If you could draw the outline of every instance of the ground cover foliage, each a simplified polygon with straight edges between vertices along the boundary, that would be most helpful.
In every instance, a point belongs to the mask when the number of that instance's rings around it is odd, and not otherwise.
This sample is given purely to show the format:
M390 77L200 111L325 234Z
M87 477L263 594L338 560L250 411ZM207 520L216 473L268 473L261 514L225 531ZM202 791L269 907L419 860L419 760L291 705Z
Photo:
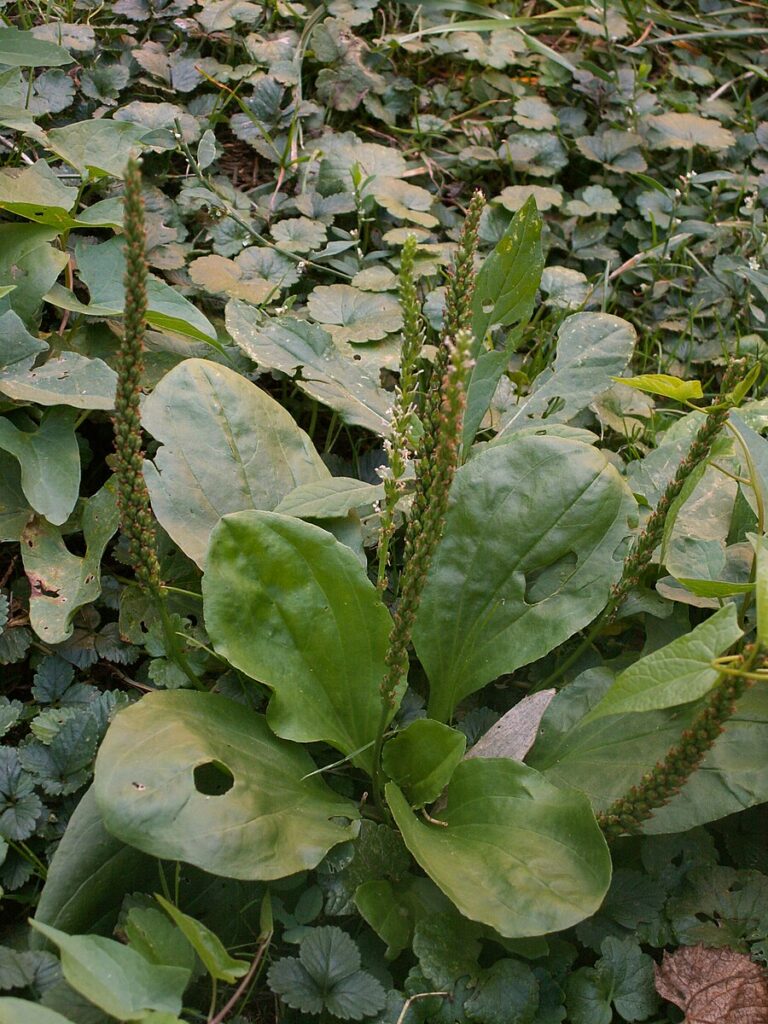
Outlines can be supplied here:
M0 7L0 544L0 887L0 1024L299 1020L516 1024L768 1020L767 701L764 674L768 629L768 465L766 203L768 192L768 61L763 4L634 2L574 6L333 0L326 3L75 1Z

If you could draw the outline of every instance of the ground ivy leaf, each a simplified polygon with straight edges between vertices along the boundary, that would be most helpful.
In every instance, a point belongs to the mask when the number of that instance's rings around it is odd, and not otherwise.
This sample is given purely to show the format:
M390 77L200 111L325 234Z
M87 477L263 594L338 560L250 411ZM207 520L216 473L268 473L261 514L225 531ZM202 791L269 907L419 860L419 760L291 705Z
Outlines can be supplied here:
M19 841L25 840L34 833L43 808L42 802L34 791L34 780L22 767L17 750L11 747L0 746L0 837L8 840Z
M301 375L296 381L297 386L312 397L338 411L344 422L364 427L381 435L388 431L392 396L380 386L380 368L391 362L393 369L396 363L387 356L377 359L377 350L354 352L335 345L330 333L319 326L294 317L266 318L242 302L232 301L227 305L226 316L227 329L240 348L263 369L275 369L293 375L300 367Z
M539 985L530 967L520 961L509 959L501 959L482 972L472 993L465 1003L465 1017L477 1024L531 1024L535 1020L539 1002Z
M311 316L329 330L334 339L341 341L363 342L379 340L402 327L403 320L398 300L393 296L387 294L364 292L349 285L317 286L308 298L308 310Z

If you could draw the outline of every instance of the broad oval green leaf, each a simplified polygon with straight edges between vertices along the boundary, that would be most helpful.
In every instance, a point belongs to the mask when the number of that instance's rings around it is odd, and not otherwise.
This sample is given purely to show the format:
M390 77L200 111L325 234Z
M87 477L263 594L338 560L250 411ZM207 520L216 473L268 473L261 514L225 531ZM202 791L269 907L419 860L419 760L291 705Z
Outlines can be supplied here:
M0 31L0 65L11 67L56 67L73 63L75 59L62 47L44 40L37 39L31 31L23 31L13 27L1 26Z
M522 436L506 444L487 449L459 470L453 486L444 536L433 563L414 631L414 645L430 680L430 717L447 720L460 700L498 676L542 657L586 624L601 610L622 570L621 545L629 533L628 519L635 512L635 501L618 473L594 447L555 436Z
M182 968L151 964L133 949L114 940L94 935L70 935L36 921L32 921L32 926L59 948L63 973L66 980L73 988L105 1012L121 1020L135 1020L146 1016L149 1010L179 1015L182 1005L182 996L190 978L190 972Z
M432 719L417 719L385 744L383 751L382 764L385 772L404 791L412 806L420 807L437 799L449 781L454 770L463 757L466 747L466 737L461 733Z
M0 1024L72 1024L69 1020L55 1011L35 1003L11 997L0 997Z
M374 741L381 715L380 686L391 620L376 590L352 552L324 530L296 519L269 512L243 512L224 517L212 534L202 586L207 630L216 650L234 666L275 691L266 714L272 730L284 738L304 742L323 740L346 754L356 754ZM369 749L361 756L361 763L370 763Z
M106 827L119 839L157 857L184 861L210 872L232 878L270 880L315 867L331 847L357 835L357 806L333 793L318 777L304 778L316 768L306 752L271 735L264 718L221 696L180 691L154 692L116 716L98 754L95 777L96 799ZM199 773L207 767L221 782L221 787L202 782Z
M703 701L655 711L609 716L592 721L583 721L590 708L595 706L612 682L612 675L607 669L589 670L558 694L544 716L538 738L526 760L556 784L573 787L587 794L596 812L604 810L640 780L676 744L702 706ZM750 688L737 703L736 711L696 772L669 803L658 810L642 829L647 833L666 833L684 831L768 800L768 763L764 755L768 739L768 690L760 685Z
M731 604L721 609L690 632L645 656L620 674L597 706L586 716L585 721L609 715L646 711L685 704L700 698L716 684L719 673L710 663L744 635L738 624L736 606Z
M250 509L271 510L298 486L331 479L329 473L307 434L299 428L288 412L268 394L235 371L204 359L186 359L165 375L144 404L141 423L161 444L153 461L145 463L145 474L154 512L163 528L189 557L202 567L212 529L224 514Z
M446 811L440 815L447 827L421 822L412 812L405 797L393 782L386 786L386 797L406 845L421 866L467 918L489 925L509 938L539 935L569 927L598 910L610 883L611 863L608 849L585 795L554 786L535 771L522 763L506 759L478 759L461 762L448 786Z
M154 863L150 857L121 842L105 830L91 786L85 793L74 812L50 863L47 877L35 913L36 920L71 933L90 933L111 934L125 893L142 891L145 881L153 875ZM42 941L33 933L30 944L33 949L42 946Z

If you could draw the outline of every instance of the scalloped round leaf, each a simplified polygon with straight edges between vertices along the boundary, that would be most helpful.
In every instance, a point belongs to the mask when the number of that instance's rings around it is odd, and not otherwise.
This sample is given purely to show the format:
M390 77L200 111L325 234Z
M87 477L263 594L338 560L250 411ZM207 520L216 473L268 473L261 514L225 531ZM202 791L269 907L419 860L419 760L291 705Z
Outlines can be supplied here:
M98 753L95 775L95 797L107 829L123 842L160 858L184 861L228 878L271 880L315 867L333 845L356 837L358 812L356 805L332 792L314 772L315 766L303 749L275 738L263 717L222 696L178 690L151 694L117 714Z
M326 242L326 226L319 221L305 217L299 217L280 221L273 226L271 233L279 249L295 253L307 253L318 249Z
M544 211L560 207L563 201L562 192L557 188L534 185L517 185L505 187L493 202L512 212L516 212L521 209L529 198L533 197L538 211Z
M679 149L690 150L697 146L713 150L722 150L735 145L736 139L731 131L723 127L715 120L702 117L696 114L668 111L662 114L645 117L645 123L652 129L651 146L656 149Z
M145 474L154 512L163 528L189 557L202 567L212 529L224 514L255 508L271 510L299 485L321 482L331 477L307 434L299 428L288 412L267 393L235 371L204 359L185 359L166 375L143 404L142 425L161 443L153 462L145 462Z
M194 283L210 292L241 299L255 305L260 305L276 293L276 288L272 283L261 277L247 277L240 266L233 260L217 255L210 255L194 259L189 266L189 274Z
M489 925L508 938L535 936L569 927L594 913L602 902L610 883L611 863L608 849L585 795L558 788L525 764L505 759L466 760L457 767L447 791L447 807L440 815L445 827L420 821L412 812L405 797L393 782L385 787L388 802L407 847L425 871L467 918Z
M403 326L402 314L398 300L394 295L365 292L348 285L317 286L309 296L307 307L312 318L329 329L336 341L364 342L382 339L389 333L397 331Z

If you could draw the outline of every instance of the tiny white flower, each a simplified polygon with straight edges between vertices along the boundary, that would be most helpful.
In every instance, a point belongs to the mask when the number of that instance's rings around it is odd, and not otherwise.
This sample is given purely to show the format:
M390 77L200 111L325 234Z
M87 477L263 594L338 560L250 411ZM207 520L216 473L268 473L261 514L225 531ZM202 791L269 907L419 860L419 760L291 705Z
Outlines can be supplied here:
M761 265L759 260L757 256L753 256L748 258L748 263L751 270L756 271L760 270Z

